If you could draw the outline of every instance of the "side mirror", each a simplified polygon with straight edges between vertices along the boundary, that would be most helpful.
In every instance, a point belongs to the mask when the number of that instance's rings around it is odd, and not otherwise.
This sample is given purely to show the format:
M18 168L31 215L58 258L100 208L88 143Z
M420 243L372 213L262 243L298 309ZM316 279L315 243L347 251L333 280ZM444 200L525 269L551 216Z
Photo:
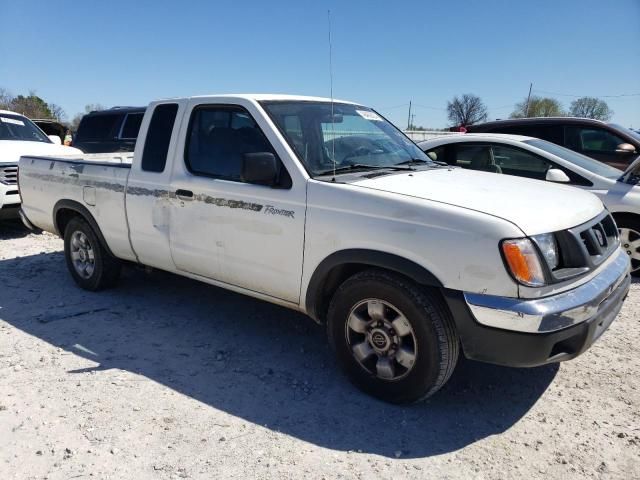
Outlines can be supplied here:
M565 172L559 169L555 168L550 168L546 174L546 180L548 181L560 183L566 183L570 182L570 179Z
M275 186L278 174L277 161L274 154L267 152L258 152L256 153L246 153L243 157L241 172L241 178L243 182L254 184L269 186Z
M635 147L631 144L627 143L623 143L616 146L616 153L620 153L629 154L635 153Z
M59 136L55 135L48 135L48 137L53 143L57 145L61 145L62 143L62 142Z

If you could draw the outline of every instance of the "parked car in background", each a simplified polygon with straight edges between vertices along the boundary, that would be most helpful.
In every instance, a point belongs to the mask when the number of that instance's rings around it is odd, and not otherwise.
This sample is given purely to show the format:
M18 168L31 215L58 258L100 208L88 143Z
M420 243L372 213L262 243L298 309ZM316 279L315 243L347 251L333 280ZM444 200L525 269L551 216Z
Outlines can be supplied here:
M395 127L367 106L322 98L275 95L223 95L169 99L149 105L131 163L122 163L120 158L92 161L23 156L19 163L24 222L63 236L68 270L80 288L98 290L116 284L123 261L162 269L301 311L325 326L339 362L356 385L376 396L392 402L418 401L435 393L453 373L460 347L468 358L505 365L531 366L571 359L589 348L613 322L630 287L629 259L621 249L614 220L596 196L574 188L453 168L432 161ZM582 240L596 230L604 237L597 251Z
M74 141L74 146L87 153L133 152L145 109L144 107L114 107L108 110L100 111L93 111L83 116L77 130Z
M553 143L536 138L503 134L465 134L453 136L447 136L425 141L418 144L432 160L441 161L464 168L535 179L575 186L590 191L598 196L612 214L619 228L622 245L631 260L633 276L640 276L640 160L635 162L624 172L586 156Z
M20 198L17 181L18 173L18 161L22 155L66 155L83 153L78 150L70 147L66 147L58 144L44 134L42 130L26 117L14 112L0 110L0 218L12 217L17 216L20 203Z
M59 144L63 144L66 136L67 128L59 122L54 120L48 119L31 119L54 143L58 143L56 139L51 137L53 136L57 137L61 140Z
M466 127L468 133L499 133L521 135L543 139L583 154L610 165L620 170L624 170L640 156L640 134L616 124L586 118L564 117L551 117L547 118L530 118L501 120L472 125Z

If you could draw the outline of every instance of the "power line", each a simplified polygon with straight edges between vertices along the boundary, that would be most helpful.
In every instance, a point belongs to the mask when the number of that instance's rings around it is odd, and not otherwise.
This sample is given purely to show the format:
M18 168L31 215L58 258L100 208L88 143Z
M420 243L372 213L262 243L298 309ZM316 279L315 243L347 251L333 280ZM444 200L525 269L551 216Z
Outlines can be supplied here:
M402 104L393 106L383 107L379 107L376 109L381 110L390 110L405 107L409 106L408 105L408 103L404 103Z
M492 107L490 106L486 107L490 110L498 110L508 108L514 108L517 102L515 102L510 104L497 107Z
M583 97L589 96L599 98L612 98L627 97L631 97L640 96L640 93L621 94L615 95L579 95L562 93L554 92L543 90L534 89L533 91L539 93L552 94L552 95L572 97L578 98Z
M419 107L427 109L443 111L444 111L448 110L445 108L441 108L429 106L422 105L414 103L413 104L413 105Z

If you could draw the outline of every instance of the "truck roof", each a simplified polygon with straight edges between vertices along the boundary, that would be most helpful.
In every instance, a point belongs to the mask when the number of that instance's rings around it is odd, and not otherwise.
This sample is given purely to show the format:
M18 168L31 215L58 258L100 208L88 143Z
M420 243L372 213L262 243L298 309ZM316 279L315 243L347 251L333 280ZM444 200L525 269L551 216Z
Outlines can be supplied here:
M175 98L190 99L195 98L200 99L209 98L213 99L218 98L239 98L257 101L303 101L326 102L332 102L331 98L299 95L277 94L248 94L224 94L204 95L200 95L185 97L181 97ZM337 99L332 99L336 103L358 105L357 103L349 101Z

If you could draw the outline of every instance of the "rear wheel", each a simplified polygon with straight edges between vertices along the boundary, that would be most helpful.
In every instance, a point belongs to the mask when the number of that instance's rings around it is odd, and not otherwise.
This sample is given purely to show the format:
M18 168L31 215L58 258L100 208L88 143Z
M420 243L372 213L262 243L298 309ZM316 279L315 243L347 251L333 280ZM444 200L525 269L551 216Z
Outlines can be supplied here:
M415 402L430 396L444 385L453 371L458 358L459 342L450 313L437 292L422 288L404 277L383 271L367 270L351 277L340 286L333 297L328 314L328 332L330 340L336 351L339 362L353 383L366 392L383 400L395 403Z
M102 245L90 225L83 219L78 216L69 221L65 229L64 238L65 255L67 266L73 278L78 285L86 290L95 291L113 286L118 280L121 268L121 262L110 254Z
M631 274L635 277L640 277L640 220L630 217L624 217L617 220L617 223L619 230L621 245L624 250L630 258L631 264Z

